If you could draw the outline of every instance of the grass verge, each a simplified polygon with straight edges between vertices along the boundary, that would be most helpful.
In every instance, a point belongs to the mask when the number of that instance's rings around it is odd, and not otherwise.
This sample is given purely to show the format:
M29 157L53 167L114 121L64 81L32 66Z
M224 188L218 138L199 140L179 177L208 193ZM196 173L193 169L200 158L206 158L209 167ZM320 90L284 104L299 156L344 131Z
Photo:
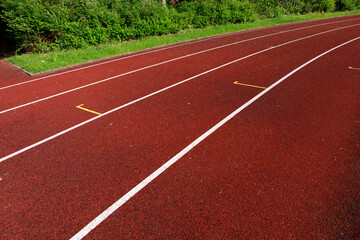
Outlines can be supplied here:
M76 50L66 51L59 51L43 54L35 53L31 54L17 55L10 57L4 59L32 73L38 73L56 69L89 61L145 49L168 44L194 39L226 33L274 25L318 19L342 16L360 14L360 10L356 10L355 11L328 13L314 13L303 15L286 15L275 18L259 20L252 23L238 24L232 24L212 26L202 29L190 29L182 31L177 34L161 36L156 36L148 37L138 40L129 41L120 43L106 44L98 46L92 46Z

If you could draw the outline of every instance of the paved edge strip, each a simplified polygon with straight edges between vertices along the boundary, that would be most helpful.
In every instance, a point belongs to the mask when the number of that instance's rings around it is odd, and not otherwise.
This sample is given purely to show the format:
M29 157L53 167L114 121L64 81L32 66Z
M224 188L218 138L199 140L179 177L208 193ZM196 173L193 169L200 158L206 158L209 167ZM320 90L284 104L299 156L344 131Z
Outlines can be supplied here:
M352 42L360 39L360 36L335 47L321 54L300 66L282 78L254 97L246 103L233 112L210 129L194 141L163 165L141 182L117 201L93 220L75 235L69 240L78 240L83 238L107 218L124 204L132 197L140 191L160 175L201 142L243 110L254 102L272 89L295 73L316 60L321 57L343 46Z
M165 91L179 85L201 76L217 70L232 64L243 60L267 51L274 49L296 42L326 33L342 29L360 25L360 24L356 24L350 26L344 27L323 32L297 39L268 48L243 57L227 63L214 68L196 75L159 90L127 103L125 104L110 110L104 113L93 118L89 119L74 126L64 130L58 133L17 151L4 157L0 158L0 163L15 156L20 154L40 145L67 133L82 126L114 112L121 109L138 102L148 98Z
M265 35L258 37L244 40L224 45L194 53L179 57L141 68L128 72L108 78L95 82L88 84L75 88L56 94L43 98L34 101L1 111L0 110L0 115L11 111L31 105L37 103L47 100L69 93L91 86L99 84L105 82L134 73L138 72L171 62L175 61L192 56L222 48L237 44L254 40L266 37L276 35L281 32L272 34ZM278 47L286 45L291 43L309 38L323 34L344 29L360 25L360 24L354 24L347 26L333 29L325 31L304 37L297 39L278 45L271 47L265 50L274 49ZM289 30L285 32L290 32ZM263 50L259 52L263 52ZM254 54L248 55L250 56ZM236 61L239 59L235 60Z
M71 70L42 77L27 81L23 82L2 87L0 87L0 90L8 89L13 87L30 83L49 78L86 69L106 64L127 59L130 58L148 54L165 50L197 43L214 39L225 37L228 35L237 34L243 31L236 31L238 32L227 33L215 36L211 36L200 39L191 40L182 44L178 44L166 47L161 48L161 46L158 47L161 49L157 49L146 52L144 52L137 54L116 59L110 60L104 62L93 64L89 66L82 67ZM268 35L258 37L261 38L278 34L294 31L315 27L334 24L339 23L351 21L359 20L359 18L355 18L353 19L349 19L340 21L336 21L328 23L318 24L310 26L303 27L280 32ZM253 39L248 39L250 40L254 40L258 38ZM282 26L280 25L274 25L277 26ZM132 53L127 53L130 54Z

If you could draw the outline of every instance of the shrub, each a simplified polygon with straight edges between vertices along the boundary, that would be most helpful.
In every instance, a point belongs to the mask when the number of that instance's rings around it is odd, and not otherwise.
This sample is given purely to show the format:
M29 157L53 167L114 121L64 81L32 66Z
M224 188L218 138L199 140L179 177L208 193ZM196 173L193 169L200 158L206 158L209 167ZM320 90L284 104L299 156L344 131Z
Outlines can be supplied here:
M146 36L174 33L187 28L201 28L206 26L219 24L251 22L260 17L276 17L283 14L313 12L313 11L326 12L337 10L347 10L360 6L360 0L332 0L294 0L290 1L280 0L204 0L182 1L175 5L165 6L158 0L33 0L0 0L0 25L6 25L6 30L9 35L8 39L14 39L17 46L17 51L26 52L43 52L79 48L89 45L96 45L104 43L140 38Z
M335 8L335 0L311 0L310 2L313 6L313 7L312 11L329 12L333 11Z
M180 27L172 23L168 9L159 2L150 0L134 1L133 3L123 0L74 0L70 1L62 0L53 0L49 1L43 0L4 0L1 2L2 14L2 20L7 24L8 30L15 37L18 47L18 51L23 51L44 52L59 49L68 49L79 48L89 45L94 45L114 41L121 41L151 35L159 35L179 31Z
M202 27L210 25L230 23L237 23L253 21L257 18L255 10L254 5L247 1L229 0L220 1L206 0L198 0L200 1L187 2L183 2L175 6L178 13L186 18L185 23L189 26L198 27Z
M337 0L336 3L336 10L339 11L352 10L356 9L356 5L360 6L359 5L355 0Z

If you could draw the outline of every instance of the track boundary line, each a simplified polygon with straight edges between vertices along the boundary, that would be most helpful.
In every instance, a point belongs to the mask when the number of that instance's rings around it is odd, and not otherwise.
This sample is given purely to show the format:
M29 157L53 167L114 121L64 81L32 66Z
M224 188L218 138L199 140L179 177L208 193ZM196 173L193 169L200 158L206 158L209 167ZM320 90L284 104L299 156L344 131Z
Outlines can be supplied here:
M119 61L125 60L131 58L148 54L157 52L174 48L188 45L220 38L225 37L229 35L233 35L243 33L243 31L236 31L238 32L227 33L219 35L202 38L193 40L189 40L188 42L182 44L178 44L174 43L174 45L162 48L153 50L132 55L103 62L94 64L87 66L74 69L58 73L53 74L46 76L30 80L19 83L6 86L0 88L2 90L22 85L38 81L45 79L78 71L114 62ZM327 23L317 24L309 26L282 31L273 34L260 36L253 39L246 39L243 41L255 40L259 38L263 38L279 34L311 28L333 24L359 20L360 18L353 18L355 19L350 19L338 21ZM272 27L281 26L282 25L276 25Z
M69 240L79 240L83 238L107 218L124 204L132 197L140 191L175 163L181 158L214 132L247 107L263 96L265 94L285 80L300 70L321 57L343 46L352 42L360 39L360 36L351 40L337 46L313 58L299 67L289 73L279 80L274 83L270 86L241 106L229 115L219 122L206 132L194 141L173 157L164 164L154 172L137 185L131 190L124 195L117 201L99 215Z
M95 117L89 119L85 121L71 127L55 134L49 137L35 143L17 151L13 153L0 158L0 163L15 156L20 154L40 145L58 137L89 123L121 109L133 104L141 101L148 98L165 91L174 87L182 84L196 78L217 70L251 57L286 45L316 36L329 32L349 27L352 26L348 26L342 28L334 29L297 39L271 47L237 59L209 70L193 76L184 80L154 92L132 101L110 110ZM360 25L359 23L355 25Z
M151 65L125 73L108 78L95 82L88 84L75 88L56 94L43 98L14 107L1 111L0 110L0 115L11 111L31 105L37 103L54 98L59 96L79 90L87 87L95 85L115 79L124 76L144 70L148 69L171 62L191 56L206 52L212 51L213 50L222 48L225 46L235 45L239 43L240 42L235 42L227 45L221 46L215 48L209 49L199 52L187 55L177 58L169 60L159 63ZM268 48L267 50L273 49L295 42L302 40L320 35L327 33L344 29L360 25L360 22L359 24L355 24L343 27L333 29L314 34L287 42L285 43ZM242 42L249 41L251 40L245 40L243 41L239 41ZM252 57L252 54L248 55Z

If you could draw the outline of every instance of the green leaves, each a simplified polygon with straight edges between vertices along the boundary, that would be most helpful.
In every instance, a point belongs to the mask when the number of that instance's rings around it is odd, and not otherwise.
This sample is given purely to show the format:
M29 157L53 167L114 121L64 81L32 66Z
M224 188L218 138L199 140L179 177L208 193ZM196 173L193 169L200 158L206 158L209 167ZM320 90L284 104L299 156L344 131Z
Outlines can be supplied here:
M183 29L192 28L202 28L206 26L230 23L241 23L253 21L260 17L275 17L288 13L302 13L315 11L324 12L333 11L335 7L340 10L352 9L360 5L360 0L335 0L319 0L294 0L290 1L278 0L210 0L182 1L178 4L165 6L158 0L32 0L0 0L1 21L7 25L7 31L16 42L18 52L46 52L56 50L65 50L81 48L86 46L141 38L147 36L175 33Z

